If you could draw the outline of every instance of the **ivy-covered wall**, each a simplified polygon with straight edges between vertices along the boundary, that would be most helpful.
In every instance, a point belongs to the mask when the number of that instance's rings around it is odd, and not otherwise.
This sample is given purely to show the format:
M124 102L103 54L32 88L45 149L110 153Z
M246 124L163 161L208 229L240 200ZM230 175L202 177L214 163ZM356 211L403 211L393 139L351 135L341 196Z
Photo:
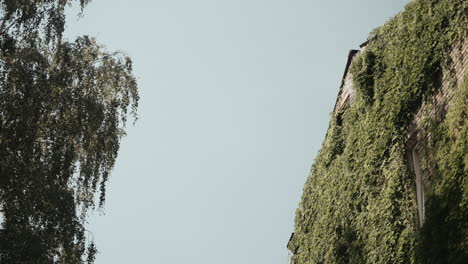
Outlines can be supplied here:
M334 112L322 148L317 156L303 190L303 195L295 217L295 232L288 244L292 253L291 264L330 263L468 263L468 132L468 78L466 61L468 46L468 0L414 0L407 5L404 10L383 26L371 33L366 47L354 57L349 71L353 78L355 96L340 109L340 113ZM425 192L425 219L422 228L418 222L415 175L408 161L408 143L411 139L417 141Z

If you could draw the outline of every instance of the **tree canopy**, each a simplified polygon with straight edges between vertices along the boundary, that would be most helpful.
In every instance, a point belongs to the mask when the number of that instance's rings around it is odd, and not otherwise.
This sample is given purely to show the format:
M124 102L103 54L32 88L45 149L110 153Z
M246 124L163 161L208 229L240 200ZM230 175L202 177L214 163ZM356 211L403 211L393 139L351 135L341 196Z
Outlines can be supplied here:
M65 26L65 7L75 2L83 9L90 0L0 0L0 209L3 215L0 238L0 263L93 263L97 251L84 226L89 209L104 206L106 184L116 159L128 115L132 116L135 121L139 97L136 80L132 72L132 60L124 54L116 52L108 52L92 37L82 36L73 41L62 38Z

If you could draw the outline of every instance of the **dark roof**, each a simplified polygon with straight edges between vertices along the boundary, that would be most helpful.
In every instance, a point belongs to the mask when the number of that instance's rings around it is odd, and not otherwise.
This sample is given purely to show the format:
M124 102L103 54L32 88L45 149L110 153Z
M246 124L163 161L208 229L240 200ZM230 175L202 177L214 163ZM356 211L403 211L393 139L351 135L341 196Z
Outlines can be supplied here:
M362 48L366 46L367 46L368 42L369 44L370 39L366 41L359 45L361 46L358 47Z

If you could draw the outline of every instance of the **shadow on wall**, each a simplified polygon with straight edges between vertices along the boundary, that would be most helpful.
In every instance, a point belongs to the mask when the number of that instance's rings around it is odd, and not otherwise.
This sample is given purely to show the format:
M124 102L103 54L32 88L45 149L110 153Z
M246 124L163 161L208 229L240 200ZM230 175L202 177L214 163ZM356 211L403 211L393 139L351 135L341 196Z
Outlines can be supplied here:
M460 205L462 202L463 187L461 185L448 183L442 194L427 197L426 204L426 211L425 222L420 232L420 241L421 245L419 254L421 259L420 263L437 264L445 264L468 263L468 258L467 225L467 216L463 217L465 213L460 213Z
M339 238L336 242L334 248L336 249L335 254L335 260L337 264L359 263L364 260L364 250L363 252L364 245L360 244L357 238L357 233L355 229L350 226L344 227L341 226L337 228L336 232Z

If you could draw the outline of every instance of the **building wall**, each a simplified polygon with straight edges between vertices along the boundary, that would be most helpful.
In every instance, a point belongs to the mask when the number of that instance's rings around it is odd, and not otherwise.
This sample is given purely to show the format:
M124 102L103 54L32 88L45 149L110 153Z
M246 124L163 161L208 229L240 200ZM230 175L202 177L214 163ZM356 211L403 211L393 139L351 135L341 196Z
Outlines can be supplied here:
M377 30L365 48L349 57L338 93L332 119L321 149L315 160L304 187L302 199L296 212L295 231L287 246L292 252L291 264L328 263L468 263L466 253L462 249L468 234L465 225L468 212L466 197L463 174L466 170L463 159L468 148L468 127L466 123L468 104L466 81L467 60L466 13L468 2L459 0L440 0L436 2L417 0L410 3L404 11ZM454 36L459 37L459 41L454 43L447 41ZM359 88L359 93L355 90L354 77Z

